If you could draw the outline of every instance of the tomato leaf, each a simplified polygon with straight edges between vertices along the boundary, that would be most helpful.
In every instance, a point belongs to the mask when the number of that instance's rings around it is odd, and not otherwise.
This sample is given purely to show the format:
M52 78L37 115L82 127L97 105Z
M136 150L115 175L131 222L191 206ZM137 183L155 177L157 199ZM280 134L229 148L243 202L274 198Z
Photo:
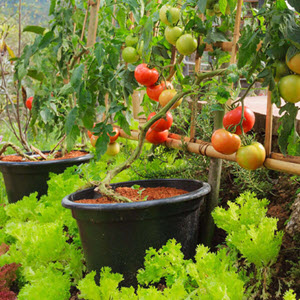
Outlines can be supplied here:
M298 112L298 108L294 105L296 104L288 103L287 102L280 110L279 114L285 113L280 119L281 124L278 131L279 135L278 142L281 152L286 156L287 152L289 142L294 141L295 124L295 120ZM298 139L298 144L299 142L299 137ZM297 140L296 143L297 145Z
M294 45L298 48L300 49L300 27L295 23L287 27L287 39Z
M34 79L35 79L39 81L43 81L45 78L44 74L41 72L36 71L38 70L30 69L32 70L28 70L27 75Z
M78 116L78 108L76 107L71 110L66 119L65 128L65 129L67 136L66 140L67 142L67 149L68 151L72 150L77 138L80 134L80 131L77 125L76 124L76 120Z
M70 81L71 85L74 89L74 90L78 90L82 81L82 77L84 72L84 64L80 64L77 68L75 68L72 74Z
M289 62L291 58L292 59L296 54L300 53L300 49L299 49L293 45L290 47L289 48L286 54L287 61Z
M38 47L40 50L45 48L51 43L54 38L54 32L52 31L50 31L46 33L43 37L38 46Z
M222 14L225 15L226 11L227 4L227 0L219 0L219 7Z
M197 6L199 10L201 13L205 13L206 9L207 0L198 0L197 2Z
M49 11L49 15L52 15L54 13L56 5L56 0L51 0Z
M34 26L30 25L32 26L26 26L23 30L23 32L30 32L42 35L44 32L46 28L39 26Z

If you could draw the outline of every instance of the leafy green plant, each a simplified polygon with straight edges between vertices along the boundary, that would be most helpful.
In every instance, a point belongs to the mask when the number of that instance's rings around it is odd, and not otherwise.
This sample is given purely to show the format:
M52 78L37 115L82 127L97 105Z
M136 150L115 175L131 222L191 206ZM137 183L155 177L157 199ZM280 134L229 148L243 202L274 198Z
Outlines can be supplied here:
M81 292L80 297L90 300L109 298L116 299L157 299L221 299L226 296L232 299L242 299L244 290L244 283L239 277L237 270L232 264L234 258L226 253L225 249L221 250L216 254L209 252L207 247L199 246L196 253L195 262L191 260L184 260L184 256L180 249L181 246L171 239L167 244L157 251L151 248L147 252L145 259L145 265L144 269L140 270L137 278L140 285L137 290L135 294L133 287L119 289L118 285L122 280L122 275L118 274L112 274L110 268L103 268L100 275L100 285L97 286L94 279L96 273L92 272L79 282L78 287ZM166 287L162 291L155 288L151 283L158 283L161 279L165 279L166 283ZM147 285L147 287L142 287L141 285Z
M255 265L256 270L254 275L257 281L257 288L262 287L263 298L267 296L267 288L270 281L270 266L275 263L279 252L282 241L283 232L277 232L277 219L266 217L267 207L269 201L266 199L259 200L254 193L246 192L237 198L235 202L228 201L228 209L217 207L212 214L215 222L218 227L224 229L227 233L226 241L228 246L238 250L246 261Z

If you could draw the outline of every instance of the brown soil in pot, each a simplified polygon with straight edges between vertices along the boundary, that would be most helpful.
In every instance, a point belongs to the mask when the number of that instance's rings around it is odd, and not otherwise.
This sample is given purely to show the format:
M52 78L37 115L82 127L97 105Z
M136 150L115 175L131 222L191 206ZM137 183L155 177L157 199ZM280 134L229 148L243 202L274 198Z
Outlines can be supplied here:
M55 158L51 159L49 159L49 161L56 160L68 159L83 156L87 154L87 152L79 151L75 151L75 150L68 153L67 153L63 156L61 156L61 152L57 152ZM0 157L1 162L2 161L11 162L22 162L27 161L29 160L24 160L24 158L18 155L8 155L6 156ZM39 159L36 161L44 161L44 160L36 158ZM47 153L43 153L46 155L47 157Z
M115 191L119 194L123 196L128 198L134 202L137 202L149 200L155 200L172 197L188 193L187 191L179 189L169 187L141 188L136 189L129 187L118 187ZM79 203L100 204L111 203L116 203L116 201L108 199L107 197L101 197L96 199L85 199L73 201Z

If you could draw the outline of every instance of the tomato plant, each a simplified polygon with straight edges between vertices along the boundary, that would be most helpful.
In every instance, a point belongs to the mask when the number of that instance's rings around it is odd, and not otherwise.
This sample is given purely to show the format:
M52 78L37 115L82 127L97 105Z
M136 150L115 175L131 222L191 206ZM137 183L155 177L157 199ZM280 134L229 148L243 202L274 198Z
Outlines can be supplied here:
M262 166L265 160L266 156L266 154L265 149L263 145L257 142L253 142L252 144L245 146L240 147L237 152L236 155L236 159L238 164L242 167L249 170L254 170Z
M194 37L190 34L184 34L179 37L176 42L176 47L179 53L183 55L191 55L197 48L198 44L196 38Z
M241 122L242 114L242 106L238 106L238 107L226 113L223 119L223 125L225 129L229 130L233 129L233 127L237 125ZM247 107L245 105L244 110L244 119L242 123L242 125L244 133L248 132L249 131L253 128L255 121L255 115L253 111ZM238 126L237 126L234 132L236 134L240 135L242 132L240 125Z
M241 145L241 141L240 137L236 134L231 133L228 131L224 129L217 129L213 134L211 140L213 148L217 151L221 153L229 155L234 153L239 149Z
M153 124L152 124L150 128L155 131L159 132L167 130L170 128L173 122L173 118L171 113L169 112L167 112L165 118L162 118L158 120ZM147 119L149 121L152 117L156 115L156 114L157 113L154 112L150 113Z
M177 93L175 89L167 89L162 92L159 97L159 102L162 107L164 107L168 102L172 100L172 99ZM170 108L173 109L174 109L180 105L182 101L182 98L181 98Z
M286 101L292 103L296 103L300 101L300 75L290 75L283 77L279 80L278 85L280 96Z
M155 131L150 128L147 132L146 135L146 140L151 143L156 145L159 144L160 144L166 141L168 137L168 130L162 131L161 132Z
M135 68L134 75L137 82L141 84L146 86L150 86L154 85L157 81L159 77L159 73L158 72L155 68L151 69L147 67L147 65L148 64L142 63Z
M32 109L32 105L33 97L29 97L26 101L25 106L26 104L26 106L30 111Z
M173 89L173 84L168 81L165 83L163 80L160 84L156 85L149 86L146 88L146 92L148 96L150 99L158 102L159 101L159 97L163 90L167 89L165 88L172 89ZM167 83L167 88L166 86Z

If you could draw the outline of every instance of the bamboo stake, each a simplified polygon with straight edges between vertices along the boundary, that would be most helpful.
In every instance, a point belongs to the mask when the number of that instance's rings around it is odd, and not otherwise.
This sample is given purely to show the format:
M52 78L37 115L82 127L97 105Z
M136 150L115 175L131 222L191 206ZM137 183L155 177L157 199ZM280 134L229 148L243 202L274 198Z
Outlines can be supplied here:
M92 1L89 2L90 6L90 16L88 32L87 43L87 47L91 47L95 44L97 31L98 19L98 13L100 5L100 0L96 0L96 2L92 2Z
M196 95L194 96L193 97L192 107L191 116L190 137L192 141L195 138L196 130L197 109L197 101L198 99ZM195 59L195 73L197 74L201 72L201 58L197 51ZM202 38L200 36L198 39L198 44L199 46L202 42ZM201 14L200 17L203 22L204 19L204 14Z
M269 157L272 150L272 132L273 114L273 109L272 100L271 102L272 95L271 91L268 90L267 97L267 108L266 117L265 134L265 138L264 145L266 152L266 156Z
M237 47L237 43L239 39L240 32L241 18L241 14L242 10L243 0L238 0L237 7L237 9L235 21L235 26L234 30L232 47L231 52L231 64L235 64L236 62Z
M199 154L209 157L227 160L228 161L236 161L235 154L229 155L222 154L218 152L212 147L211 143L206 142L199 140L194 141L196 142L189 142L190 138L186 137L182 137L182 141L180 136L172 134L170 134L167 140L163 145L164 145L170 148L182 150L186 150L192 153ZM300 176L300 164L297 159L295 163L287 160L278 160L277 155L281 156L280 154L276 154L276 158L267 158L264 163L265 167L273 170ZM120 131L120 135L121 137L133 140L138 140L139 135L139 131L132 130L130 136L125 133L121 128Z

